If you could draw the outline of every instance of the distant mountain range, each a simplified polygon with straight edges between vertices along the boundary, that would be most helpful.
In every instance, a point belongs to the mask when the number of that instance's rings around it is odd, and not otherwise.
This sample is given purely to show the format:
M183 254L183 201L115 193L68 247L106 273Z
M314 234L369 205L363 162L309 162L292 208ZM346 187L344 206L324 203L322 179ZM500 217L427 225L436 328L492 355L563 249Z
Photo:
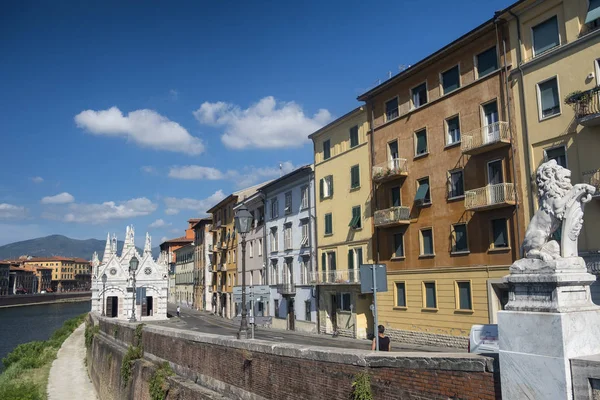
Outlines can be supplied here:
M101 259L104 252L106 241L95 239L79 240L60 235L53 235L44 237L22 241L0 246L0 259L15 259L23 255L36 256L34 257L51 256L79 257L90 260L94 251L96 251ZM154 258L158 257L160 251L159 247L154 247L152 251ZM124 243L119 240L117 246L119 255ZM141 255L143 249L137 248Z

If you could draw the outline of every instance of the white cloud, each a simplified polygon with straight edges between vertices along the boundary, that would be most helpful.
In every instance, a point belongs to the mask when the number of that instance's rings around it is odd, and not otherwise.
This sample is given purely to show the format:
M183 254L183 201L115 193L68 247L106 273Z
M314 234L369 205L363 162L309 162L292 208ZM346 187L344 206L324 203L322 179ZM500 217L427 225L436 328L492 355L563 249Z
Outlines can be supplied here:
M168 240L169 240L169 238L165 236L164 236L160 239L160 243L162 243Z
M124 116L122 112L116 107L111 107L110 109L97 111L93 110L85 110L74 117L77 126L94 134L99 135L122 137L132 141L141 146L159 150L178 152L194 155L204 152L204 145L200 139L191 135L185 128L152 110L145 109L133 111Z
M182 210L194 211L196 214L205 215L207 210L226 197L222 190L218 190L210 196L204 199L179 198L171 197L166 197L164 200L166 208L165 213L169 215L173 215L178 213Z
M177 179L188 180L220 180L224 179L233 181L237 187L246 187L251 186L260 182L276 178L282 174L286 174L296 169L291 161L287 161L280 164L282 168L276 167L245 167L240 170L233 170L223 171L210 167L205 167L196 165L180 166L171 167L169 173L169 177Z
M167 223L162 219L158 219L149 225L149 228L158 228L168 226L172 225L170 224L172 223Z
M72 195L66 192L65 192L52 196L47 196L42 198L41 201L42 204L65 204L72 203L76 200L75 199Z
M151 166L143 166L139 169L143 172L148 174L152 174L156 172L155 168Z
M332 120L329 110L321 109L311 117L305 115L302 107L294 102L278 102L272 95L263 98L246 109L242 109L238 106L230 103L220 102L213 103L205 102L193 114L200 123L212 126L224 127L224 132L221 137L222 142L228 147L233 149L256 148L276 148L299 147L308 141L307 136Z
M27 214L27 211L25 207L6 203L0 203L0 219L14 219L25 218Z
M98 204L70 204L68 212L63 219L67 222L90 223L94 224L116 219L127 219L135 217L148 215L152 213L157 209L157 205L145 197L133 199L118 203L111 201Z
M42 177L38 176L35 177L33 177L32 176L31 181L34 183L38 184L43 182L45 180Z

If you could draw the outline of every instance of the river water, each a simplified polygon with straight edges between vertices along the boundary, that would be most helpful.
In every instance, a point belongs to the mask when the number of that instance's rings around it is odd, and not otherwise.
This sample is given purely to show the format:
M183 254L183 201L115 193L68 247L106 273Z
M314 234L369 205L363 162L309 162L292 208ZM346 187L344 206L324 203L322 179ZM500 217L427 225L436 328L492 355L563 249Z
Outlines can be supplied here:
M45 340L49 339L53 332L62 326L65 321L69 319L90 311L90 301L82 301L84 302L62 303L27 306L0 308L0 360L15 348L18 344L36 340Z

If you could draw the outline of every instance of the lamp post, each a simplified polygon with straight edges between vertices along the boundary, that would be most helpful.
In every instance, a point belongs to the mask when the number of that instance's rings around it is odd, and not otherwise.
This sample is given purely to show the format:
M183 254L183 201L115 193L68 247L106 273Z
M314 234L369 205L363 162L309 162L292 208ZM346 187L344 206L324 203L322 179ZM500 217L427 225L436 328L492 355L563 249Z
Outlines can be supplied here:
M139 263L139 261L135 255L131 258L129 265L129 271L132 276L133 295L132 308L132 314L130 320L129 318L129 322L136 322L135 310L136 304L136 271L138 267Z
M102 309L102 316L105 316L105 288L107 280L107 276L106 273L103 273L102 278L101 276L103 286L103 290L102 292L103 296Z
M235 218L235 226L236 230L240 235L242 239L241 245L242 249L242 303L241 322L240 329L238 333L238 339L247 339L248 335L248 327L246 303L246 257L245 259L246 234L249 232L252 221L252 215L244 205L236 211Z

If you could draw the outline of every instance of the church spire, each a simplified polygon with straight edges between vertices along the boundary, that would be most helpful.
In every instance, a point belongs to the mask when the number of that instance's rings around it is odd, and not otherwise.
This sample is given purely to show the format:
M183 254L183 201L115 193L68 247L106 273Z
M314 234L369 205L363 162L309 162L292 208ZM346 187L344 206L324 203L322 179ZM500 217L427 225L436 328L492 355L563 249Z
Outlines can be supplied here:
M151 237L147 231L146 236L144 251L144 255L149 254L151 254L152 251L151 246Z
M111 257L112 253L112 249L110 237L110 233L107 233L107 238L104 252L102 262L105 263L109 261L107 260Z

